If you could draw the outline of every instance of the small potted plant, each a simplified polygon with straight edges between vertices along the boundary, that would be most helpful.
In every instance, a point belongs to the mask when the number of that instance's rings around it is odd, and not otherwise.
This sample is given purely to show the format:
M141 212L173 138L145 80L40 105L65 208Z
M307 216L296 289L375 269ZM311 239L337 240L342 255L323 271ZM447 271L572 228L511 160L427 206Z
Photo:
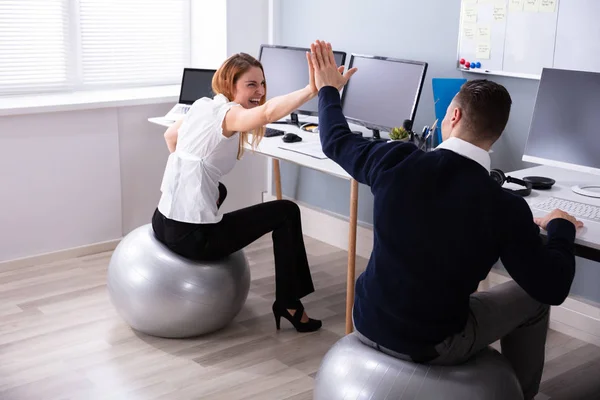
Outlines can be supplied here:
M403 127L395 127L389 132L390 141L408 141L410 137L410 133Z

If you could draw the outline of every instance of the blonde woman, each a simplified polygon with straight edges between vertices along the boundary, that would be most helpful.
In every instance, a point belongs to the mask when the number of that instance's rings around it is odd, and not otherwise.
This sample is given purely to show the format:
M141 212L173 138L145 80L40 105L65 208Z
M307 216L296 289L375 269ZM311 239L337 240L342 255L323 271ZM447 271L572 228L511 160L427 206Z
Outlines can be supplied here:
M275 262L276 295L272 309L279 329L281 316L288 319L300 333L314 331L321 327L321 321L308 318L300 299L314 291L303 239L299 207L291 201L281 200L259 204L222 215L217 215L218 209L225 199L226 189L218 180L231 171L242 155L244 143L250 143L254 148L264 136L264 126L286 116L317 95L310 60L308 56L308 85L303 89L266 101L266 85L263 68L259 61L247 54L241 53L228 58L215 74L212 83L214 98L203 98L195 102L185 118L172 126L164 134L170 152L161 187L162 196L151 221L156 237L174 252L190 259L204 260L219 259L243 248L267 233L272 232Z

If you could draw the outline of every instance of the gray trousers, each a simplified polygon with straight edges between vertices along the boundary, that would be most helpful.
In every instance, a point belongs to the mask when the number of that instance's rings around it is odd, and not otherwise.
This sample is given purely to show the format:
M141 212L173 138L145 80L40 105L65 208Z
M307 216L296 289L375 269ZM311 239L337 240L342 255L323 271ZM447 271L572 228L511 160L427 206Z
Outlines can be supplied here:
M533 399L538 392L545 360L545 345L549 321L550 307L534 300L519 286L513 280L494 287L488 291L474 293L470 298L470 313L464 330L446 339L434 347L440 356L427 363L434 365L456 365L464 362L475 354L500 339L502 353L511 364L521 385L526 400ZM385 348L365 337L357 331L356 335L363 343L392 356L405 360L412 361L411 357Z

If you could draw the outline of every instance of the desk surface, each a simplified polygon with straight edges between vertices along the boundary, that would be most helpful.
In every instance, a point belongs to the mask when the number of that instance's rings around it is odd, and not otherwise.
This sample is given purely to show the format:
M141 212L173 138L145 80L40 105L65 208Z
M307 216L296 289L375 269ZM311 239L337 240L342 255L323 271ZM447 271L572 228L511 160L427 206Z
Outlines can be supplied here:
M554 167L544 166L535 167L511 172L506 174L518 178L522 178L526 176L540 176L552 178L556 181L555 185L549 190L533 190L531 195L525 198L528 204L549 197L554 196L574 201L588 204L600 207L600 199L591 198L579 195L572 191L571 187L578 184L593 183L600 184L600 176L596 175L582 173ZM588 247L593 249L600 250L600 223L583 220L585 226L578 230L575 243L582 246ZM537 217L545 215L545 212L532 209L533 215Z
M287 161L345 179L350 180L351 176L342 168L336 163L330 159L318 159L310 156L279 148L284 143L280 135L275 137L263 138L256 151L258 153L282 160ZM302 137L303 141L295 143L286 143L285 145L291 148L296 144L309 143L309 142L320 143L319 133L306 132L295 126L283 124L269 124L268 127L296 134Z
M330 159L319 159L303 154L292 151L279 148L284 143L281 136L274 136L276 137L263 138L255 152L261 154L281 160L290 162L319 171L344 179L350 180L351 176L337 164ZM268 127L280 130L286 132L295 133L304 139L296 144L302 144L311 142L320 143L319 133L306 132L295 126L286 124L269 124ZM150 122L167 127L174 123L161 117L147 119ZM297 143L286 143L285 145L291 147Z
M152 123L166 127L167 127L171 126L174 122L163 117L151 117L153 118L148 118L148 121Z

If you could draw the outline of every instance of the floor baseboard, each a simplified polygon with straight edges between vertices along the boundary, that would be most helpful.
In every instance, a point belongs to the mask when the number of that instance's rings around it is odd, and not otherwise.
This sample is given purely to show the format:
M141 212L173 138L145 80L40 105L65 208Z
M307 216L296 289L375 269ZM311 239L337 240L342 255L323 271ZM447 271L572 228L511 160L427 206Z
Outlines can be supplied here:
M551 316L551 328L557 331L600 346L600 309L578 300L569 297L561 306L552 307ZM297 201L301 210L303 231L305 235L344 250L348 250L348 218L328 212L310 207ZM357 255L368 259L371 253L373 240L373 232L371 228L360 225L357 230ZM487 279L480 285L480 289L484 290L511 279L503 274L491 271ZM264 193L263 201L275 200L274 196Z
M73 248L56 251L17 259L0 262L0 269L5 268L12 269L23 268L34 265L46 264L73 258L75 258L114 250L119 243L121 239L116 239L108 241L86 245Z

